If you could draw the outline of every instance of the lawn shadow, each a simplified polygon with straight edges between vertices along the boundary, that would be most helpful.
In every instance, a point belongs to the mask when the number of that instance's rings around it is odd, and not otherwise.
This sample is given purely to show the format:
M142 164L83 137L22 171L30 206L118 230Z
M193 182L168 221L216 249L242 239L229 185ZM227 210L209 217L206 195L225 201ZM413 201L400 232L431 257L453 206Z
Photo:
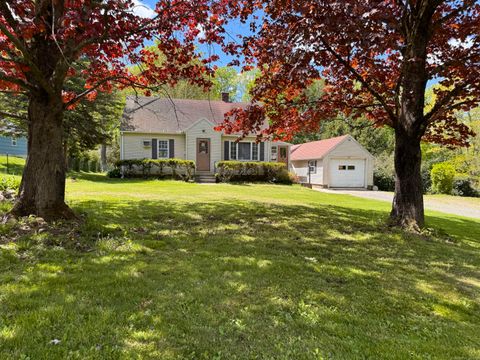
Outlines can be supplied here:
M3 273L3 289L0 304L0 325L0 351L20 356L62 358L72 356L98 358L240 358L311 359L320 358L408 358L472 358L480 328L478 243L480 228L476 221L430 217L431 222L453 230L454 242L448 237L424 238L384 227L385 212L334 206L268 204L250 201L191 203L156 201L84 201L73 203L75 210L89 215L81 232L82 240L96 245L94 253L71 253L40 248L34 258L30 249L14 260L20 270L13 270L8 265ZM54 337L63 340L57 347L48 343Z

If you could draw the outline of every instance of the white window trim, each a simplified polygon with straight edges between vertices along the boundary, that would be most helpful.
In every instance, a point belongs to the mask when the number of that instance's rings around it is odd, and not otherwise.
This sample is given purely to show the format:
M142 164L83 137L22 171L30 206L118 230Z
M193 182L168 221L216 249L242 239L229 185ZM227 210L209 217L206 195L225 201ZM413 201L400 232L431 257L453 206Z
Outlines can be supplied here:
M14 137L12 137L11 140L11 146L13 147L17 147L18 143L16 138Z
M309 174L316 174L317 172L317 167L316 160L309 160L308 163L308 170ZM314 169L313 171L311 170L312 168Z
M245 162L261 162L260 157L260 143L258 143L250 141L239 141L241 142L230 141L230 152L229 157L230 155L230 160L233 160ZM246 160L243 159L239 159L239 144L241 143L249 143L250 145L250 159ZM257 159L253 159L253 144L257 144L258 145L257 152ZM235 148L235 158L232 157L232 149L233 145Z
M157 153L158 159L168 159L170 154L170 142L169 140L159 139L157 141ZM160 150L167 150L167 156L165 157L160 156ZM161 140L162 142L166 142L167 146L168 147L164 148L160 149L160 144Z
M276 145L272 145L270 151L270 157L271 161L278 161L278 146ZM273 158L274 152L275 154L275 158ZM273 151L274 149L275 151L275 152Z

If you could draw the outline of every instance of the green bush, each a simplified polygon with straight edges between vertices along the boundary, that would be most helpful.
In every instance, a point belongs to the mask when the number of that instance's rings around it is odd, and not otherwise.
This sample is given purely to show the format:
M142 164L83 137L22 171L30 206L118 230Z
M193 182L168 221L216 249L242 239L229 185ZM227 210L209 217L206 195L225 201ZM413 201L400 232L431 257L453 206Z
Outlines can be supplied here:
M448 163L440 163L433 165L431 172L432 191L435 193L446 194L451 194L453 189L453 183L456 172L454 166Z
M107 177L112 178L121 178L122 174L121 175L121 170L119 168L115 168L107 172Z
M156 160L152 159L134 159L130 160L121 160L115 163L116 168L121 174L123 170L124 177L138 177L140 176L145 178L154 177L158 178L159 177L171 176L175 179L180 179L185 181L189 181L193 179L195 172L195 163L189 160L175 159L160 159ZM170 168L170 175L165 171ZM116 175L117 173L112 171L112 174Z
M4 191L11 190L18 191L20 186L20 178L18 177L6 175L0 175L0 191Z
M453 194L457 196L472 197L479 197L480 195L478 190L474 188L473 181L467 177L456 177L453 182Z
M379 190L384 191L394 191L395 189L395 177L390 174L386 174L386 173L382 171L376 170L374 173L374 183L378 188Z
M274 183L293 184L295 177L289 174L286 164L275 162L253 162L231 161L222 161L217 164L216 178L221 182L252 181L272 182Z

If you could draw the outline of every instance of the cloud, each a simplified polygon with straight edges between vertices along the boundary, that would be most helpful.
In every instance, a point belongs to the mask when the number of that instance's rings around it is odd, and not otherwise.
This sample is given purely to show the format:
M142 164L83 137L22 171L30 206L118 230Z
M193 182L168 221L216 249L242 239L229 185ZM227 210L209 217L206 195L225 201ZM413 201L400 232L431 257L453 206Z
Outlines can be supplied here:
M134 6L134 14L141 17L146 18L151 18L155 16L155 11L147 5L140 0L133 0Z

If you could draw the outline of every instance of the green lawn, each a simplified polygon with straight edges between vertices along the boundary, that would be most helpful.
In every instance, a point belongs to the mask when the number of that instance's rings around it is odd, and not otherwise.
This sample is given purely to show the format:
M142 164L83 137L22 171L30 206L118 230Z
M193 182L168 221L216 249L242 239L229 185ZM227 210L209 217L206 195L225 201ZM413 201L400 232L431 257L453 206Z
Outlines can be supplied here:
M0 175L2 174L6 174L8 168L8 174L17 175L21 175L25 163L25 159L18 157L10 156L9 155L8 160L6 155L1 155L0 158Z
M97 175L84 175L68 182L68 203L87 220L79 227L53 228L46 232L21 237L14 243L8 241L12 226L0 224L0 299L0 359L346 359L382 358L401 359L480 359L480 221L427 211L431 236L416 236L386 229L383 225L390 204L342 195L326 194L294 186L250 185L201 185L167 181L109 180Z

